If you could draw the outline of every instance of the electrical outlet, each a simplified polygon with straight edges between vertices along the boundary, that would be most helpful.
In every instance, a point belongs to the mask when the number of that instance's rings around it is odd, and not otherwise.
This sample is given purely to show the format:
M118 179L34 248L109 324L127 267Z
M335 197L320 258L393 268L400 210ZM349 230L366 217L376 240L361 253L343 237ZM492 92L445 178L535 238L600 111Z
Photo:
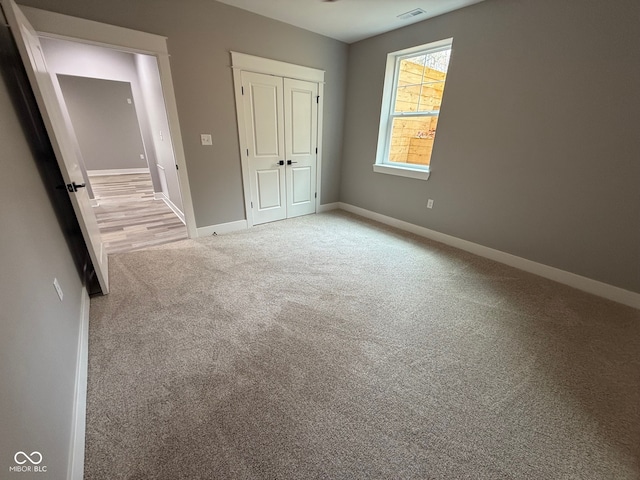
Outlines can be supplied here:
M53 285L59 297L60 301L64 300L63 299L63 292L57 278L54 278Z
M210 134L201 134L201 144L205 146L209 146L212 145L212 135Z
M427 204L427 208L432 209L433 207L434 202L433 199L428 199Z

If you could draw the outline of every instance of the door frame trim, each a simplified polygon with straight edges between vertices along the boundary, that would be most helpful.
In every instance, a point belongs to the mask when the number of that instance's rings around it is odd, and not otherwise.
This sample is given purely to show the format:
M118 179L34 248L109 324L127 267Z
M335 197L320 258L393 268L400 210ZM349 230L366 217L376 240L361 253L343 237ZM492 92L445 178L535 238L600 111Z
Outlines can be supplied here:
M324 83L325 71L313 68L236 52L230 51L232 64L237 123L241 162L242 177L247 225L250 229L254 224L251 206L251 192L248 161L246 153L248 147L244 133L245 119L242 97L242 80L241 75L242 71L271 75L317 83L320 100L318 104L317 141L318 153L316 159L316 188L315 211L318 212L321 204L322 156L322 128L324 93Z
M154 56L157 60L175 159L178 170L178 178L182 199L187 231L189 238L197 238L197 229L180 126L167 45L167 37L65 15L30 7L21 6L21 8L40 36L56 38L115 49L126 52L144 54Z

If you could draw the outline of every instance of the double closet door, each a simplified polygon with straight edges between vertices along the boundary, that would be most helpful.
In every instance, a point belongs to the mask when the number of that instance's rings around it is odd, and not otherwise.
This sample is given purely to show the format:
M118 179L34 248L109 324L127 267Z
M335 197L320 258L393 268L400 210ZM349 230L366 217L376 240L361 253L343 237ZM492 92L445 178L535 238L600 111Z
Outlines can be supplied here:
M318 83L242 71L242 99L244 112L247 158L253 225L314 213L316 209L317 139L318 113Z

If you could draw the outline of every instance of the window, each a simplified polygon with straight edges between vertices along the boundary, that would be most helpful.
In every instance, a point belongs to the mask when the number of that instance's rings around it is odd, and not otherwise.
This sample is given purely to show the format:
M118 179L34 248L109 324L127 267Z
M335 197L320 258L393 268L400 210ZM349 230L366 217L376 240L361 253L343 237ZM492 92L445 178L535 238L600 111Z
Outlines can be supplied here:
M429 174L429 169L452 47L452 38L442 41L389 54L388 58L380 126L377 158L374 171L384 173L427 179Z

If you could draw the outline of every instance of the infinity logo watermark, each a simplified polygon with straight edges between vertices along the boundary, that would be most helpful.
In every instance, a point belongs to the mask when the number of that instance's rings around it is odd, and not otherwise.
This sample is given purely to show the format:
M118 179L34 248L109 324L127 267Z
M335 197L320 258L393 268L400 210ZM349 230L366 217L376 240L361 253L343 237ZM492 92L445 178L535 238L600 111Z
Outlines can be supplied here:
M14 456L14 460L16 464L22 465L28 461L35 465L39 465L42 461L42 455L36 451L31 453L31 455L27 455L25 452L19 451ZM17 459L21 456L24 457L24 460L20 461ZM33 457L37 456L39 460L35 461Z
M47 465L40 465L43 460L43 457L41 453L37 451L32 452L28 454L23 451L17 451L14 456L14 460L17 465L8 467L10 472L22 473L26 472L39 473L47 472ZM31 465L25 465L28 461Z

